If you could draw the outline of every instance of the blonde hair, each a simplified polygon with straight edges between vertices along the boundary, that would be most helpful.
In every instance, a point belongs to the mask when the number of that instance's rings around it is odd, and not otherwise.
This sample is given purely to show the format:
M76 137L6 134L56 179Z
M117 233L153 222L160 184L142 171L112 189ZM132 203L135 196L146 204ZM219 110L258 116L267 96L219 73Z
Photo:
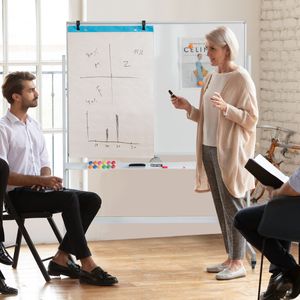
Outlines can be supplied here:
M215 44L220 47L228 46L229 52L229 61L233 61L237 58L239 50L239 44L237 39L235 35L231 29L227 27L223 26L221 26L212 31L205 36L206 40L207 40Z

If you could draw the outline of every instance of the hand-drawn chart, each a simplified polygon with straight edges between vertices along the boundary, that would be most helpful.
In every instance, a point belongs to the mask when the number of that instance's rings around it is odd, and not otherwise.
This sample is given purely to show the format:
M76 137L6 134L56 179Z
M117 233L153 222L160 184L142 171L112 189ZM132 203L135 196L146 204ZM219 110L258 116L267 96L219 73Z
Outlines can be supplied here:
M68 106L69 118L68 123L69 153L70 157L87 157L91 158L116 157L152 157L154 152L154 129L153 116L154 112L153 85L153 61L154 57L153 40L153 31L136 31L137 26L85 26L80 31L68 32Z

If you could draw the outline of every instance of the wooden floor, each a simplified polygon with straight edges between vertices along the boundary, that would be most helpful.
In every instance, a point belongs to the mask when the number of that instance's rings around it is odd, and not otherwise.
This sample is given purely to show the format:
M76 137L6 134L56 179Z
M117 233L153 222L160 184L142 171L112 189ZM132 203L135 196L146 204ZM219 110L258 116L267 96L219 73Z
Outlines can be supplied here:
M13 270L8 266L0 265L7 279L7 283L19 289L19 295L14 297L5 297L5 299L40 300L80 299L89 300L97 299L106 300L182 300L190 299L205 300L256 300L259 268L259 261L254 271L246 260L247 277L228 281L216 281L213 274L206 273L205 269L207 265L220 262L225 258L222 241L220 235L207 235L205 236L196 236L110 241L102 241L90 243L90 247L97 262L110 273L118 277L119 285L112 287L98 287L79 284L77 280L65 278L53 278L50 283L45 282L27 247L23 246L21 250L19 265L17 270ZM38 250L44 256L51 255L55 252L57 245L39 245ZM263 279L263 289L265 289L269 277L267 269L268 264L266 260ZM1 300L5 296L0 296ZM260 257L257 255L258 262Z

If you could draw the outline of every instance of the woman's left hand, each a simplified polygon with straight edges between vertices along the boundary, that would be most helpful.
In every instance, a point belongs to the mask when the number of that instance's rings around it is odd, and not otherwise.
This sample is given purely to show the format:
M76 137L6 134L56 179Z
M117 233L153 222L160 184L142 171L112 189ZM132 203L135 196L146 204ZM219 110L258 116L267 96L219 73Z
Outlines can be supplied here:
M220 94L221 93L215 92L214 91L214 95L210 98L212 102L213 106L219 109L223 112L226 112L227 108L227 104L223 99Z

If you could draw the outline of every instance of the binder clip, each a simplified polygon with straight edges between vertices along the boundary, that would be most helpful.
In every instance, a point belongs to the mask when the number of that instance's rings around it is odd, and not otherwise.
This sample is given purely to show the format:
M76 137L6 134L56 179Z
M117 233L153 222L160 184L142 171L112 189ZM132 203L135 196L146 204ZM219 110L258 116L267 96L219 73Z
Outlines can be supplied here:
M144 20L142 20L142 30L145 31L146 29L146 21Z
M80 29L80 22L78 19L76 22L76 30L79 31Z

